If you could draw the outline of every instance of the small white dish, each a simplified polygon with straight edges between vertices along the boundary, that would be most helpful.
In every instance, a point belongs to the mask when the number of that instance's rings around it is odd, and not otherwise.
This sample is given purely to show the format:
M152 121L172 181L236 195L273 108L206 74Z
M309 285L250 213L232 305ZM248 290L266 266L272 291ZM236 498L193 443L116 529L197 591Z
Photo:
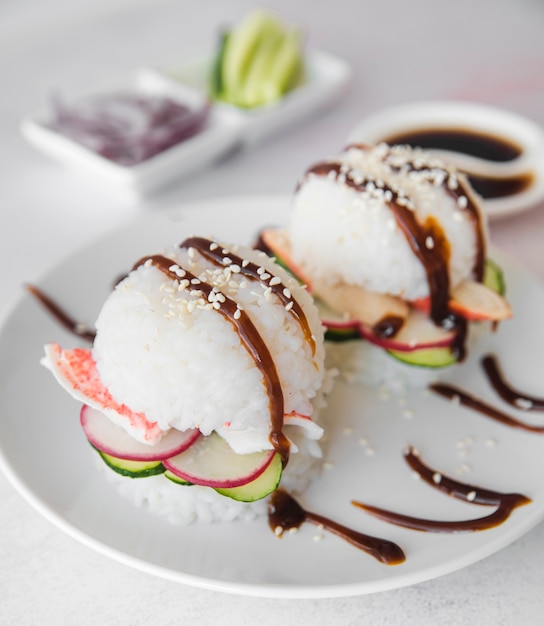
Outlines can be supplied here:
M23 120L21 126L22 133L29 142L46 154L64 163L84 170L94 177L139 194L145 194L179 178L206 166L236 146L239 141L241 126L237 116L223 109L212 107L205 127L195 135L133 166L124 166L107 159L46 125L51 115L44 111ZM132 77L121 83L83 95L106 94L129 90L141 94L167 96L184 104L197 107L205 102L205 98L200 92L165 78L151 69L141 69Z
M242 141L247 146L253 145L275 134L279 131L303 120L319 110L331 105L339 98L346 89L351 79L351 68L345 61L322 51L308 50L305 55L306 81L300 86L285 95L281 100L253 109L242 109L219 101L215 105L219 110L228 111L237 116L242 126ZM210 70L211 58L205 57L177 69L161 69L164 75L174 81L183 83L204 93L208 92L207 79Z
M425 101L400 105L383 110L362 120L349 135L348 143L366 143L373 144L388 140L393 137L420 131L452 130L490 136L518 147L520 151L519 157L506 161L490 160L448 150L432 149L434 153L451 162L463 171L487 179L520 179L530 176L532 181L516 193L483 199L484 208L490 218L497 218L528 210L544 200L544 129L534 122L516 114L487 105L460 101Z

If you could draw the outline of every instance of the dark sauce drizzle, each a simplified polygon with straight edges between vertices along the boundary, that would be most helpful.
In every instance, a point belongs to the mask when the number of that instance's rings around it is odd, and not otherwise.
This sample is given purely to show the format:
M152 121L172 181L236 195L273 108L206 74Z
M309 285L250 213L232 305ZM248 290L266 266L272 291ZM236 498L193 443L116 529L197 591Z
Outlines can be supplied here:
M190 237L180 244L180 248L194 248L205 258L216 265L223 267L227 267L232 264L237 265L240 269L240 273L266 286L271 288L272 292L281 302L285 307L289 306L289 312L298 322L312 350L312 354L315 354L316 346L315 341L305 315L299 303L293 298L287 296L285 291L286 286L282 283L270 285L269 280L274 277L267 272L262 272L260 267L254 263L245 261L234 253L225 249L221 246L213 246L214 242L202 237ZM261 277L266 274L270 277L266 280Z
M502 524L510 515L515 508L531 503L529 498L521 494L515 493L504 493L487 489L474 485L463 483L439 473L423 463L414 449L410 447L405 454L405 459L410 467L419 475L424 482L450 496L474 504L498 507L493 513L485 517L467 520L443 521L423 519L410 516L380 508L357 501L352 501L353 505L384 521L415 530L431 532L459 533L486 530Z
M284 406L283 392L275 364L265 343L248 315L243 310L239 309L236 302L224 294L225 300L217 310L226 319L230 322L238 333L245 347L262 374L269 399L271 422L270 440L275 450L281 455L284 466L286 465L289 457L289 441L282 431L283 426ZM149 262L174 281L181 278L170 268L177 265L173 260L161 255L152 255L141 258L133 267L133 270ZM183 267L187 281L199 281L195 286L207 299L215 289L206 282L201 281L188 270Z
M544 433L544 426L538 426L525 423L512 417L459 388L452 385L441 383L434 383L429 386L430 390L439 395L480 413L507 426L523 430L534 433Z
M278 489L271 497L268 507L269 526L280 538L286 530L297 529L306 521L320 526L336 535L385 564L390 565L402 564L406 558L404 553L400 547L391 541L363 534L320 515L303 509L295 499L282 489Z
M77 321L73 318L42 290L35 285L27 284L25 286L26 290L38 300L60 325L73 334L87 341L92 343L97 333L82 323Z
M544 398L533 396L522 392L512 387L506 380L503 375L497 359L494 355L489 354L482 358L481 362L488 379L499 396L506 402L519 409L526 411L544 411Z

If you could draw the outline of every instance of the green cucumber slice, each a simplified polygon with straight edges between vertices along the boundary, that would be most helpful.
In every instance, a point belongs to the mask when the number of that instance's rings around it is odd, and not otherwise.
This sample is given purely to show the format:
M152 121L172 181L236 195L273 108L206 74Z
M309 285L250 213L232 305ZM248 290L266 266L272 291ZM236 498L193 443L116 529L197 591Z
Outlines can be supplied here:
M136 478L143 478L164 473L165 469L160 461L134 461L122 459L112 456L94 448L106 465L119 474L127 477Z
M503 297L506 291L506 287L503 272L499 265L490 259L486 259L484 270L483 284Z
M281 31L281 27L277 20L265 11L255 10L248 15L236 28L231 31L225 50L222 66L222 76L224 95L227 101L236 104L258 47L263 41Z
M262 499L277 489L282 475L282 462L280 454L276 454L264 472L251 482L237 487L227 488L215 488L215 491L224 496L226 496L238 501L247 502L253 502Z
M269 72L264 81L262 87L264 100L268 102L278 99L295 86L301 81L303 65L301 49L301 37L299 32L294 29L284 34L280 45Z
M189 482L174 474L170 471L169 470L165 470L164 472L164 476L169 480L174 483L185 486L192 486L195 484L190 482Z
M400 351L386 351L394 358L407 364L415 366L433 368L439 368L448 366L457 362L456 358L449 347L439 347L435 348L429 348L404 352Z
M229 33L225 31L220 34L218 47L216 55L210 71L209 80L209 89L210 97L215 100L222 98L223 90L223 71L222 71L225 52L229 36Z

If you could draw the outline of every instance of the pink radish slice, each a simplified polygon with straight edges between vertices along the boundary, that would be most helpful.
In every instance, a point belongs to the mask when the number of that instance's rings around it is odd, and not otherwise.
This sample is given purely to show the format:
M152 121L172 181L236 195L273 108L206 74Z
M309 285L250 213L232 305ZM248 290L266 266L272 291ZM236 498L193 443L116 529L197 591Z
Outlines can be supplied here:
M141 443L137 441L121 427L116 425L101 412L85 404L81 409L80 418L81 424L85 434L90 443L104 453L124 460L141 461L160 461L179 454L193 444L200 437L200 431L196 429L182 431L171 429L156 443L152 445Z
M362 324L360 326L360 334L371 342L387 350L391 350L401 352L410 352L416 350L451 346L455 338L455 331L444 329L436 325L426 314L416 310L412 310L410 314L397 334L390 338L382 337L375 335L372 329Z
M272 460L275 454L275 450L269 450L247 454L236 454L225 440L215 433L201 437L182 453L163 461L164 466L175 475L194 484L218 488L224 488L237 487L251 482L263 473Z

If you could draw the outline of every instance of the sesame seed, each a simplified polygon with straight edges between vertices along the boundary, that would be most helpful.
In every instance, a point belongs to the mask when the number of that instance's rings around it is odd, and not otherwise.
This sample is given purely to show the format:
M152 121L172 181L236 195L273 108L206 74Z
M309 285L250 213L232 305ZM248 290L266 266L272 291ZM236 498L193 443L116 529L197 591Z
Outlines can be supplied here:
M211 242L209 246L210 251L214 251L215 250L219 247L217 243L215 242Z
M241 313L240 309L236 309L233 316L235 320L236 320L240 319L241 315Z
M249 260L245 259L242 262L242 267L244 267L244 268L248 266L250 262Z
M266 281L270 278L271 278L271 275L268 273L265 272L260 275L261 280Z
M427 236L425 241L425 245L427 249L431 250L434 249L435 244L434 240L431 236Z
M275 276L273 276L269 282L270 286L275 286L279 284L281 284L281 280L279 277Z
M283 294L287 299L291 298L291 292L286 286L283 290Z
M283 528L280 526L276 526L274 529L274 534L279 537L283 534Z
M525 398L515 398L514 404L520 409L523 410L529 410L533 407L533 403L529 400Z
M432 477L433 482L436 484L440 484L442 480L442 476L439 472L435 472Z
M468 204L468 200L466 196L459 196L457 200L457 204L459 208L464 209L466 208Z
M293 307L293 301L290 301L290 302L286 304L285 309L286 311L290 311Z
M476 491L470 491L467 495L466 497L468 501L474 501L476 497Z

